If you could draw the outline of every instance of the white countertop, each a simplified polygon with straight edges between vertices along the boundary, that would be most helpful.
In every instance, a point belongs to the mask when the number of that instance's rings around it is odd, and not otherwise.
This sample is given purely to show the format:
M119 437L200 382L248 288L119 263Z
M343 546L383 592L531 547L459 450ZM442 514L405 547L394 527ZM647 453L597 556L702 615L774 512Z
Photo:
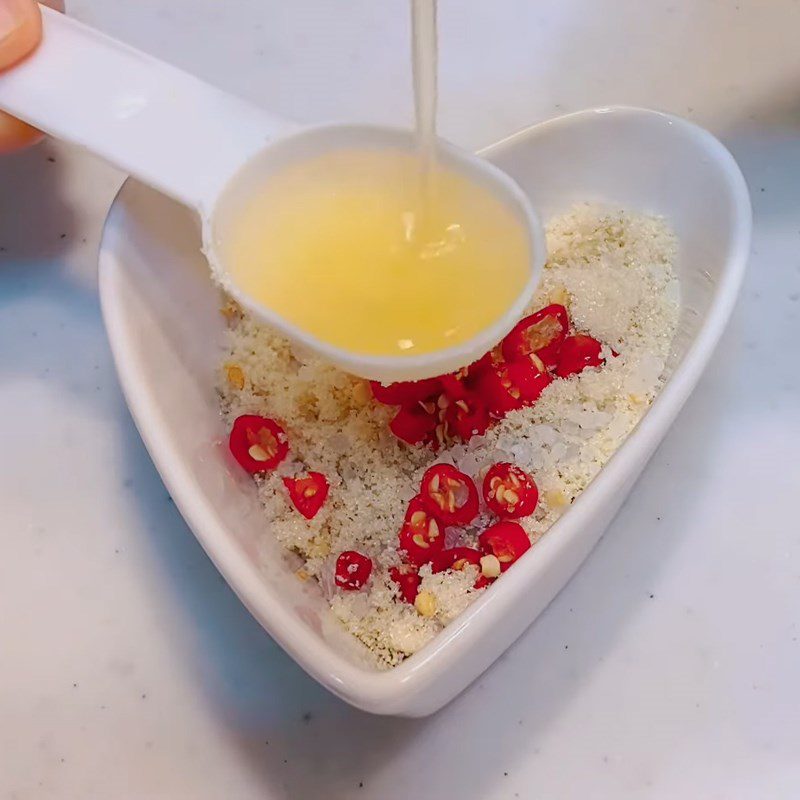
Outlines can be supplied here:
M371 717L344 705L315 684L267 638L223 582L174 508L131 422L116 380L98 309L95 256L102 220L122 176L88 156L52 142L0 163L0 754L1 800L364 798L594 800L657 798L786 800L800 796L800 472L800 355L800 2L786 0L442 0L442 133L463 145L479 146L552 114L615 102L661 107L702 122L728 143L751 185L756 218L753 256L739 305L709 371L598 548L539 621L478 683L434 718L412 721ZM300 121L345 118L410 123L407 17L405 0L227 0L71 0L70 11L81 19Z

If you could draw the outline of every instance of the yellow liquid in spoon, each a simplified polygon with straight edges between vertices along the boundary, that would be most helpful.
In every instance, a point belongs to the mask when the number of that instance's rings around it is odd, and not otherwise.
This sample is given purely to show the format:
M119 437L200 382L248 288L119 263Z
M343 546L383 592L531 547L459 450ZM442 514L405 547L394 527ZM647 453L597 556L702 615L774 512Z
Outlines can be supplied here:
M290 166L271 176L228 225L218 247L234 284L255 300L321 340L352 352L371 355L420 355L464 343L501 318L520 293L529 277L530 242L517 213L482 185L437 161L427 176L424 214L420 214L419 158L399 149L337 150Z

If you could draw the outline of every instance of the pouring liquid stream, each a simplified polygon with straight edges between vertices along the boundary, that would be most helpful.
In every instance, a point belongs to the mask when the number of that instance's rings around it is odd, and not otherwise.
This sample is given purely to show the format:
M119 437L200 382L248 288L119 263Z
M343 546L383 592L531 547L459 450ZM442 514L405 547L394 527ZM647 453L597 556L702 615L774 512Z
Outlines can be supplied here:
M237 288L320 340L355 353L380 356L424 355L465 344L501 319L526 285L530 271L531 245L527 229L514 209L489 187L456 168L436 142L437 69L436 0L412 0L413 68L416 115L416 142L395 147L348 146L283 166L245 204L217 244Z
M427 210L433 201L431 195L435 190L436 143L437 65L436 0L412 0L412 66L417 142L419 157L419 222L425 219Z

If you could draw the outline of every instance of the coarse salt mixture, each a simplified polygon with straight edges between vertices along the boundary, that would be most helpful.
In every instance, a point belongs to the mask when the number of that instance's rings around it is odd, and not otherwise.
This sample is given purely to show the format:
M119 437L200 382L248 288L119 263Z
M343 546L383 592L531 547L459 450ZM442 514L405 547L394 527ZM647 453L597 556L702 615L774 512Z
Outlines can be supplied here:
M534 477L541 497L534 515L519 520L534 544L574 501L640 420L664 382L665 364L678 323L679 287L673 267L676 239L663 219L592 205L581 205L552 220L547 229L548 259L539 289L528 313L554 302L567 306L574 328L603 342L604 366L551 382L533 406L515 411L466 444L451 444L436 454L426 446L410 446L396 439L387 426L395 410L374 401L368 383L350 376L317 357L297 351L279 335L228 305L230 325L219 387L222 411L229 426L242 413L275 418L286 430L291 446L290 456L275 472L255 477L264 512L265 530L305 561L300 574L317 578L335 616L376 655L379 665L391 667L418 650L485 590L472 588L478 574L475 566L432 574L430 564L419 569L425 602L416 606L396 600L398 591L387 570L400 563L397 538L409 500L416 495L424 469L435 463L452 463L480 484L485 470L498 461L514 462ZM330 494L320 512L311 520L304 519L291 504L281 478L308 470L320 471L330 480ZM362 591L343 591L334 584L335 558L344 550L356 550L373 558L372 578ZM484 508L467 529L447 532L446 546L475 545L477 534L495 520Z

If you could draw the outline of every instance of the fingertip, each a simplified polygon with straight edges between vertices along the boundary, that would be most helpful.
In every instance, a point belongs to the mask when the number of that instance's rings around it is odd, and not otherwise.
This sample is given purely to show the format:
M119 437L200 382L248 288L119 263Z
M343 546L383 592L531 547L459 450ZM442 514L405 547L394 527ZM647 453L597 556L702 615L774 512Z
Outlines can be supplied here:
M30 54L38 45L42 35L42 26L41 13L38 3L33 0L4 0L0 5L0 70L10 67Z
M0 111L0 154L11 153L37 143L43 139L44 135L41 131L14 117Z

